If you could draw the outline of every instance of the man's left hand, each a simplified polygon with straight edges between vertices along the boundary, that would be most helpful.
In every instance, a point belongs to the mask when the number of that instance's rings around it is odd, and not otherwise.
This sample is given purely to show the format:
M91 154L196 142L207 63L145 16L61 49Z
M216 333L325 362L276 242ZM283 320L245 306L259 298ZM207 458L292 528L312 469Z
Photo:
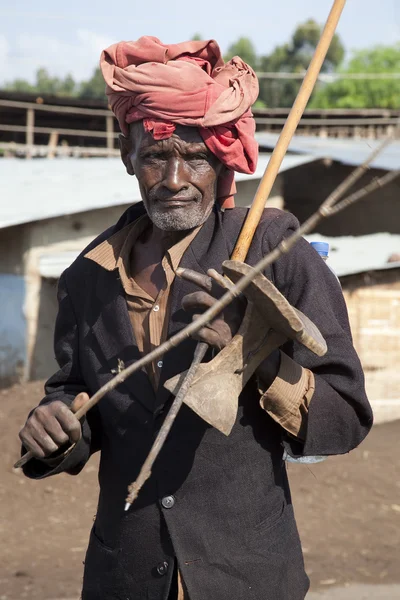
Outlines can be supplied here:
M245 307L245 302L241 299L235 299L212 321L192 336L196 340L204 342L218 350L222 350L231 340L238 330L244 315ZM183 309L192 314L193 321L197 318L215 303L226 291L223 287L216 282L212 277L195 272L188 269L180 270L182 278L199 286L202 290L188 294L183 298L182 305Z

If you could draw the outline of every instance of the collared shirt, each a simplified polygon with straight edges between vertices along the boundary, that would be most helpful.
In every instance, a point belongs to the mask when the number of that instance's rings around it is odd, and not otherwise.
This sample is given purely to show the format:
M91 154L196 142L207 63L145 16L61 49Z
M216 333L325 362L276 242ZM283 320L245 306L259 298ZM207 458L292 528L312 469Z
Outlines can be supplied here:
M86 254L86 257L91 259L107 270L118 268L120 277L126 296L128 310L138 349L142 354L147 354L164 342L167 337L169 317L169 298L176 271L184 253L198 232L200 227L195 228L168 249L162 260L162 266L165 276L165 284L155 299L150 294L140 287L131 275L132 270L131 259L133 246L151 223L147 215L144 215ZM163 363L162 358L147 365L147 373L155 390L158 386L161 368Z

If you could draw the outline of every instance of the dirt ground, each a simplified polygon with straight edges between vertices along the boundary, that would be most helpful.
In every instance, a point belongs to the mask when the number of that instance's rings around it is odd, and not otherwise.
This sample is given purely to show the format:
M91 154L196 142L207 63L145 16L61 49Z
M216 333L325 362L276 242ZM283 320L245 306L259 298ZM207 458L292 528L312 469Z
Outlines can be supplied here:
M400 421L376 426L361 447L349 455L333 458L316 465L289 465L294 504L303 545L307 568L314 590L322 590L356 583L382 585L400 583L400 455L399 451ZM92 460L78 477L63 476L38 482L28 481L11 467L19 455L18 431L31 407L37 404L42 395L42 382L0 390L0 450L4 465L0 473L0 600L78 598L82 573L82 563L97 500L97 460Z

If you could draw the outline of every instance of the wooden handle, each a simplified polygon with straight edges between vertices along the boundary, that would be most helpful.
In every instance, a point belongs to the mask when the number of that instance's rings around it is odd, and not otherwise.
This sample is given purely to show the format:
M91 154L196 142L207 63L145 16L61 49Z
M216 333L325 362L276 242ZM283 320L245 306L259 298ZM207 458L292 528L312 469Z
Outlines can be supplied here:
M89 400L89 396L84 392L80 392L75 398L70 406L70 410L76 415L78 419L84 416L80 414L82 408ZM30 451L28 451L14 464L14 468L20 468L23 466L33 458L34 458L34 454Z
M335 0L311 62L293 106L289 114L260 183L232 255L231 260L245 261L246 257L266 203L293 135L303 114L316 82L327 53L345 4L346 0Z

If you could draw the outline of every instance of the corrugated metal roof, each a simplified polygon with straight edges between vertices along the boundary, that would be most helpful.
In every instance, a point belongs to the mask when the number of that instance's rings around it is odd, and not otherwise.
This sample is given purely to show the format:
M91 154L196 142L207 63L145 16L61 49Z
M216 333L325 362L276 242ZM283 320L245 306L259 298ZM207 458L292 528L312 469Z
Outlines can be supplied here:
M303 154L312 155L316 158L330 158L337 161L354 166L360 165L381 142L377 140L337 138L321 138L309 136L294 136L289 147L289 151ZM400 141L394 141L387 147L380 154L371 164L372 167L387 170L396 170L400 168ZM266 133L256 133L256 137L261 149L266 150L273 149L278 141L278 134Z
M359 273L370 271L394 268L400 268L400 263L387 263L388 260L391 255L400 253L400 235L385 233L379 233L362 236L350 236L328 237L315 233L305 236L306 241L324 241L330 243L329 265L339 277Z
M0 228L30 222L107 207L132 204L140 200L140 193L137 179L127 175L120 160L116 158L103 158L81 159L68 158L51 160L43 159L30 160L0 159ZM252 175L236 174L236 182L261 178L271 154L261 154L256 172ZM280 169L283 171L316 160L313 156L286 156Z
M400 263L387 263L388 258L393 254L400 254L400 236L387 233L379 233L365 236L353 237L327 237L315 233L304 237L308 241L323 241L328 242L330 246L329 265L339 277L370 271L400 268ZM75 250L57 251L51 254L46 253L41 256L39 262L39 270L42 277L58 278L65 269L72 263L82 250Z

